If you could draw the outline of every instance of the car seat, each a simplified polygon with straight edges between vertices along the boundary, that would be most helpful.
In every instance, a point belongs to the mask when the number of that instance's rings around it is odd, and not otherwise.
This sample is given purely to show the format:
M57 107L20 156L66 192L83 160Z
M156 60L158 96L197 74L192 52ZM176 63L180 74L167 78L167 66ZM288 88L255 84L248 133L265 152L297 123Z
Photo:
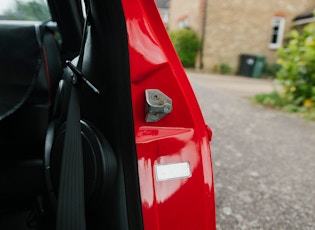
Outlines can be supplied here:
M0 229L31 229L40 224L39 220L43 210L43 193L45 189L43 160L46 132L52 113L56 91L63 72L58 41L56 40L54 31L46 24L15 21L1 21L0 26L0 130Z

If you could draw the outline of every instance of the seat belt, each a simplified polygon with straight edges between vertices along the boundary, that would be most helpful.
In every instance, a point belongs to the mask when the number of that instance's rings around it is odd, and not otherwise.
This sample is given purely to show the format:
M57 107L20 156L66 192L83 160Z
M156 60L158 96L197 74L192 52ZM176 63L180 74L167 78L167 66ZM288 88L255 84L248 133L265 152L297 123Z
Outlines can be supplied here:
M80 120L80 110L78 90L76 86L72 86L71 91L69 104L67 118L66 130L63 153L62 160L58 197L56 230L86 230L85 211L84 184L84 174L83 157Z
M65 136L62 159L60 177L57 207L56 224L56 230L86 230L85 207L84 184L84 169L82 144L80 116L80 107L78 86L83 82L93 89L94 92L99 93L99 91L85 78L81 72L83 60L85 44L86 40L89 15L89 11L88 10L85 21L83 31L82 41L77 66L74 66L69 60L67 63L68 67L73 71L71 91L69 101L68 113L67 115Z

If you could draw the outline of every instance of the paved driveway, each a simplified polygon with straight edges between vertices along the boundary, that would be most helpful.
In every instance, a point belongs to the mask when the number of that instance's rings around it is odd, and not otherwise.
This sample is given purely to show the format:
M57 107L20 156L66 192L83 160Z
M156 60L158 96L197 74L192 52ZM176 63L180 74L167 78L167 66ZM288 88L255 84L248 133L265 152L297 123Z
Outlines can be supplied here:
M267 80L230 76L218 76L206 74L192 73L187 73L194 89L207 123L212 127L214 136L211 143L215 181L215 188L217 212L217 229L270 229L281 230L298 229L315 230L315 123L306 121L294 115L272 110L253 103L248 100L249 96L262 92L271 92L275 87L271 80Z

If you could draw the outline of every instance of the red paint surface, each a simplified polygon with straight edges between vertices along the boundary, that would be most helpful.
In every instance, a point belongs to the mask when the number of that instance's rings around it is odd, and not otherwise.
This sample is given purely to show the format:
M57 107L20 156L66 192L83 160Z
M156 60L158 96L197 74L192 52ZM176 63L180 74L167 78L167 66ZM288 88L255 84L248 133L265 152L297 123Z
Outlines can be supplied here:
M199 106L185 72L170 41L155 4L153 0L122 0L126 19L129 41L130 63L135 131L138 157L138 164L144 226L146 230L189 230L204 230L215 229L215 208L213 178L210 147L209 142L212 136L211 130L205 123ZM173 100L173 111L156 123L145 123L145 89L158 89ZM155 172L156 164L178 163L176 162L189 162L192 173L192 177L157 182Z

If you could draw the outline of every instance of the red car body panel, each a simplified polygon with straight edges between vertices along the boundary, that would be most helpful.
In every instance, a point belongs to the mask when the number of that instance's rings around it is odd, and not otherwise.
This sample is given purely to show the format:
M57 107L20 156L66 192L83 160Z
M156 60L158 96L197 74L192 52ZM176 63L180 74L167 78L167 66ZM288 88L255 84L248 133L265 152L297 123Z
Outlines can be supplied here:
M138 158L138 167L144 226L145 230L173 230L177 229L186 230L204 230L215 229L215 210L214 187L210 143L212 134L210 128L206 125L198 103L189 81L170 40L164 25L153 0L122 0L126 21L129 40L130 66L131 75L135 133ZM149 123L145 121L145 89L158 89L173 100L173 111L157 122ZM163 180L158 180L157 167L182 163L189 165L191 175Z

